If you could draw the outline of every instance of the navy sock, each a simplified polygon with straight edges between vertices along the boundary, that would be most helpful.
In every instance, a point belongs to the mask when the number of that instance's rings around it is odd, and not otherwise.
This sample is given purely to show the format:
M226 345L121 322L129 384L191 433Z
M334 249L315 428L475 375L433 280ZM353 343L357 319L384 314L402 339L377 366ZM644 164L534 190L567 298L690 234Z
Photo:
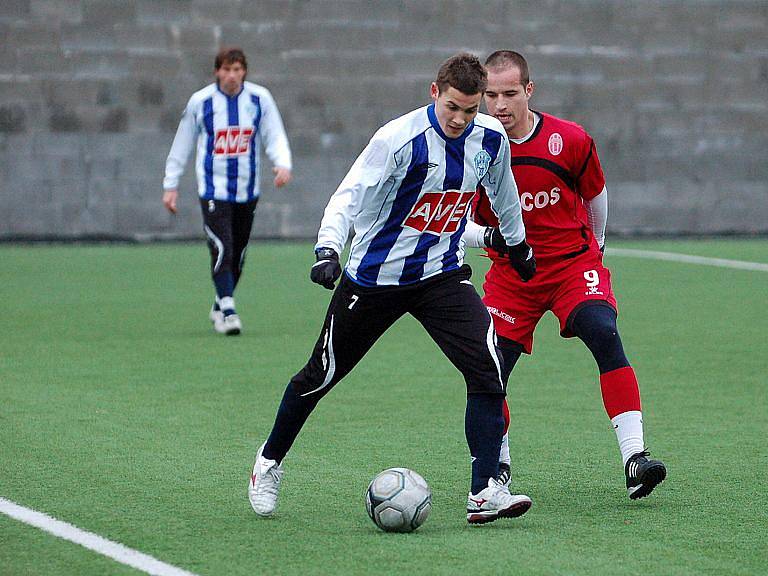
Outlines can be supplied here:
M475 393L467 395L467 400L465 420L465 432L472 459L472 481L471 490L472 494L477 494L488 486L489 478L497 478L498 472L499 453L504 429L503 405L504 396L500 394L484 394Z
M224 272L219 272L213 276L213 281L215 285L217 296L218 294L219 299L226 297L232 297L234 290L234 279L232 271L226 271Z
M291 447L307 419L323 395L314 394L304 397L299 395L293 390L293 386L290 382L285 390L281 403L278 409L274 425L262 454L265 458L281 462Z

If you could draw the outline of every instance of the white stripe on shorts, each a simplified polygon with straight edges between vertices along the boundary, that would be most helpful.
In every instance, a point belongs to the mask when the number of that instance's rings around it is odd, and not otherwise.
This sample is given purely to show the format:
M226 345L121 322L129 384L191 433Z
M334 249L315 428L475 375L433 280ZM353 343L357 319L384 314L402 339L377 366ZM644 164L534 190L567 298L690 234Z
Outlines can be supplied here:
M321 386L315 389L300 395L303 397L321 390L329 385L335 373L335 357L333 349L333 333L334 317L332 314L329 327L326 337L327 341L326 347L328 358L328 366L325 379Z
M224 248L223 243L212 231L206 224L204 227L206 233L211 240L215 245L217 249L217 259L213 271L214 274L218 272L220 266L223 259Z

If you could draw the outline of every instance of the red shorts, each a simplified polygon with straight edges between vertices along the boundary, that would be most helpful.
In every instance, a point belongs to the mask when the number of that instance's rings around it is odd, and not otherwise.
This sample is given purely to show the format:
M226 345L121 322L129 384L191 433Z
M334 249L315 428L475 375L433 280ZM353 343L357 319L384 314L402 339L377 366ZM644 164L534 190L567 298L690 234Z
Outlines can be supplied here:
M574 337L569 328L569 320L573 314L583 303L593 301L602 302L617 310L617 304L611 287L610 272L602 263L602 254L594 248L586 252L573 258L537 262L537 272L533 279L526 283L522 282L516 271L506 263L494 262L485 277L483 300L492 316L497 334L521 344L529 355L532 351L534 329L545 312L551 310L559 320L561 337Z

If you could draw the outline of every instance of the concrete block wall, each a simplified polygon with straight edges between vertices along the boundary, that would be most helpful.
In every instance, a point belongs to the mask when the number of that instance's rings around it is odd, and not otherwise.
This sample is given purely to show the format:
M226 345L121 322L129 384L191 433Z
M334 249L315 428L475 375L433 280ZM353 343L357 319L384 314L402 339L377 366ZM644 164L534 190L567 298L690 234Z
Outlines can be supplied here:
M3 0L0 4L0 206L0 238L202 238L192 162L182 182L181 212L172 218L160 204L163 165L181 112L190 94L211 81L213 55L221 45L241 45L250 57L250 78L269 87L278 101L294 152L296 178L287 189L274 190L265 158L260 205L254 229L256 237L313 237L327 199L372 133L385 121L428 102L428 86L441 62L456 51L469 50L483 56L499 48L517 49L528 57L537 89L532 106L582 123L596 140L611 192L609 231L617 233L768 233L768 4L763 0L535 0L98 0Z

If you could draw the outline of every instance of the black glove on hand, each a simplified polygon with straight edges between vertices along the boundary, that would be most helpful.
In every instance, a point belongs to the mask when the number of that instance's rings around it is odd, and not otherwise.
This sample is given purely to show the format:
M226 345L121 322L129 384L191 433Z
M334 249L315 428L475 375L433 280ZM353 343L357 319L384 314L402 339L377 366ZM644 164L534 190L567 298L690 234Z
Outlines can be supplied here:
M341 267L339 263L339 256L336 251L330 248L318 248L315 252L317 261L312 267L310 273L310 278L312 282L319 284L330 290L334 290L334 283L339 277L341 273Z
M536 274L536 263L532 248L524 240L518 244L507 248L509 260L512 266L517 272L524 283L529 280Z
M483 239L486 247L491 248L503 255L507 254L508 247L498 227L487 227L485 230Z
M526 282L532 278L536 271L536 264L532 249L524 240L520 243L514 246L508 246L498 227L487 227L484 233L483 241L485 245L508 257L513 268L517 271L520 276L522 281Z

